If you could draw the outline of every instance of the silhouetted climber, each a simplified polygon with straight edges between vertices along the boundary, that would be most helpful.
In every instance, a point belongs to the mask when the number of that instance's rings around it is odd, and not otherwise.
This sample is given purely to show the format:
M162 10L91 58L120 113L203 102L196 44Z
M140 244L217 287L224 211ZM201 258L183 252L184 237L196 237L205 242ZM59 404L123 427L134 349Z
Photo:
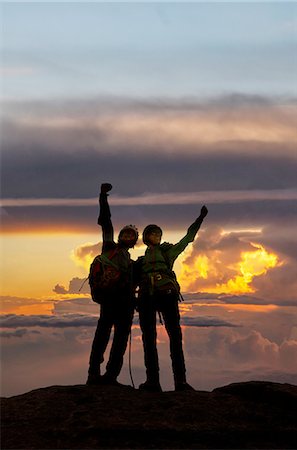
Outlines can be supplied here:
M118 238L118 243L114 243L114 233L109 205L107 199L108 193L112 188L111 184L105 183L101 185L101 191L99 199L100 211L98 223L102 228L103 243L102 254L106 263L119 272L119 279L104 292L101 304L100 315L91 350L87 383L88 385L99 384L117 384L116 380L121 370L123 363L123 358L127 345L133 319L134 305L134 300L132 282L132 262L130 258L129 249L134 247L138 238L138 230L132 225L127 225L120 232ZM100 374L100 365L104 360L104 355L110 336L112 327L114 327L114 333L112 345L108 362L106 366L106 372L102 377Z
M200 215L189 228L186 235L175 245L167 243L160 244L163 230L157 225L148 225L143 232L143 242L148 246L144 256L140 257L135 264L136 271L140 280L139 285L138 308L144 351L147 380L139 386L140 390L161 392L159 377L159 367L156 341L157 337L156 326L156 312L163 317L170 344L170 353L176 391L193 390L186 380L186 371L182 343L182 334L180 324L180 317L178 305L180 290L174 273L172 269L174 262L179 255L195 237L208 211L203 205Z

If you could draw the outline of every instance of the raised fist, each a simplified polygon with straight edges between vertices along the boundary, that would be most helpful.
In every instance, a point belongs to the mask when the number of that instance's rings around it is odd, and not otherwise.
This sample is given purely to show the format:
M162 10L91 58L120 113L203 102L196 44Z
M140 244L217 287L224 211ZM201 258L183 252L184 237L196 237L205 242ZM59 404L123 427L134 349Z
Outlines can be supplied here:
M200 215L202 216L203 219L208 213L208 210L206 206L204 204L202 208L201 207L201 211Z
M105 183L101 184L101 193L105 193L109 192L112 188L112 185L109 183Z

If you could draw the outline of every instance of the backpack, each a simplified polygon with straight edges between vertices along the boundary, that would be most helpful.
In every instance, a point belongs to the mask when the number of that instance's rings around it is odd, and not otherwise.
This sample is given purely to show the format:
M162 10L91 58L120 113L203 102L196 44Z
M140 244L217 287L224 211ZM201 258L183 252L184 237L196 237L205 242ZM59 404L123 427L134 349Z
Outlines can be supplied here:
M118 253L118 249L117 248L107 253L102 254L96 256L90 266L89 276L88 278L91 292L92 300L97 303L101 304L106 295L116 291L120 286L121 276L122 274L114 262L113 264L112 258Z

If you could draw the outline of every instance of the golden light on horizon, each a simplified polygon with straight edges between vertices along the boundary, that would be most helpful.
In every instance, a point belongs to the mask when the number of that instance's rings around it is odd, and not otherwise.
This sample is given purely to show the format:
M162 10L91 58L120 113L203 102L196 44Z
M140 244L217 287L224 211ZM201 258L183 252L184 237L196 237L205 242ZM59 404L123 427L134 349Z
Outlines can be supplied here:
M250 304L245 304L239 303L241 304L231 304L233 305L227 304L221 304L220 306L225 309L230 313L237 312L235 311L255 312L268 313L276 310L279 309L279 306L271 304L266 305Z
M74 264L70 257L71 251L81 243L82 239L81 235L70 234L66 236L63 234L58 235L46 234L31 235L25 234L7 235L3 236L1 242L3 255L6 257L1 259L1 289L2 295L8 296L41 298L54 296L53 287L58 284L68 287L69 282L73 277L85 278L87 272Z

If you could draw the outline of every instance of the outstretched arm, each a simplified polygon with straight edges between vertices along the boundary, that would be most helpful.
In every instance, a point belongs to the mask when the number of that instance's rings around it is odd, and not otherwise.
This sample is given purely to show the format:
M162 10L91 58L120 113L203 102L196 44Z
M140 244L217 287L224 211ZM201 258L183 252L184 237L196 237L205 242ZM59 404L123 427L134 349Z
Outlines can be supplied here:
M112 223L110 210L108 202L108 192L112 189L112 185L108 183L103 183L101 186L101 190L99 198L99 202L100 210L98 220L98 225L101 225L102 229L103 244L107 242L113 242L114 238L114 232Z
M168 256L173 262L183 250L184 251L187 246L190 242L193 242L200 227L204 219L208 213L208 210L205 205L201 208L201 211L199 216L195 221L188 229L187 234L176 244L171 247L168 251Z

